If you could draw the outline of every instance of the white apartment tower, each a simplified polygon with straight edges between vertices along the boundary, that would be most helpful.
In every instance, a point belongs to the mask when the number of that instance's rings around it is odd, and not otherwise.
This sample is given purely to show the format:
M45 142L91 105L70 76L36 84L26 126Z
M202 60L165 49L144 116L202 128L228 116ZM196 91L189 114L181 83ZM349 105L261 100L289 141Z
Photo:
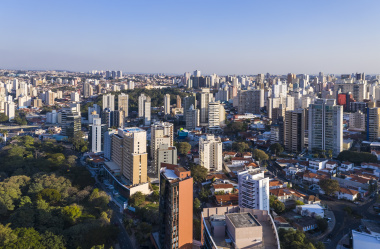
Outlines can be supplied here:
M343 149L343 106L336 105L334 99L317 99L314 104L311 104L309 108L309 128L308 130L309 134L308 139L309 153L315 150L325 150L326 152L330 150L332 151L334 156L337 156Z
M210 89L203 88L201 93L200 106L200 123L204 124L206 123L207 125L208 121L208 118L209 102L213 101L212 100L212 93L210 93Z
M222 143L220 137L216 137L213 135L206 135L206 138L200 138L199 141L199 155L200 165L204 167L209 171L221 171L222 169L222 164L223 160L222 155Z
M146 100L146 96L143 94L141 94L138 99L138 117L140 117L140 118L144 117L145 104Z
M80 100L78 92L72 92L71 95L71 101L74 102L79 102Z
M225 120L225 110L223 105L218 102L210 102L209 104L208 123L208 127L211 128L215 128L224 126Z
M114 98L116 96L109 94L105 95L103 95L103 110L107 108L111 111L115 111Z
M144 101L144 125L146 126L150 126L151 122L151 99L149 96L146 99L145 103Z
M91 138L91 152L96 153L101 152L102 150L101 142L102 132L102 126L105 126L101 124L101 118L93 118L93 124L89 126L91 126L91 133L92 131Z
M264 177L264 173L257 170L248 169L248 170L238 172L239 196L238 201L239 199L239 206L245 208L264 210L269 211L270 207L269 206L269 178Z
M165 115L169 115L170 113L170 94L166 94L164 97L164 113Z
M162 144L166 144L170 147L172 147L173 146L174 128L173 124L168 122L155 122L155 123L151 125L151 153L153 161L152 160L153 165L157 171L158 175L160 171L159 169L160 167L157 162L158 157L157 156L158 151L157 151Z

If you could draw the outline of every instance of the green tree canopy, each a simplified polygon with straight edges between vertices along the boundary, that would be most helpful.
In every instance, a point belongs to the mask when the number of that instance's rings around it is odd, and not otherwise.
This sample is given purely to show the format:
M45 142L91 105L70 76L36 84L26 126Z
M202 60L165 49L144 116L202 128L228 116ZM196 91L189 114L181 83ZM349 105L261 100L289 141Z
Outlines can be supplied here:
M322 218L317 218L317 225L320 231L321 230L323 232L325 232L327 230L328 226L328 221L326 219Z
M75 204L70 206L65 206L61 211L64 217L69 221L73 223L75 222L77 218L78 218L82 215L82 211L81 211L80 207Z
M38 193L37 198L41 200L42 199L50 203L55 203L61 200L61 194L55 189L51 189L47 188L42 190Z
M337 180L327 179L322 179L321 181L320 179L319 185L324 192L328 195L333 195L335 192L340 190L339 182Z
M284 203L283 203L277 199L277 197L273 195L270 195L270 208L271 208L278 214L279 214L285 211L285 207Z
M178 149L177 147L179 154L183 154L184 155L188 153L191 149L191 145L189 143L185 142L182 142L178 143Z
M130 197L129 201L129 205L136 207L139 206L145 202L146 196L141 192L139 191L135 193Z
M276 154L281 153L285 150L284 149L279 143L275 143L270 145L270 149L272 153L278 155Z
M193 177L194 181L200 183L206 180L207 174L207 169L204 167L199 165L195 165L193 166L192 166L190 170L191 170L191 176Z
M351 151L346 150L341 152L340 152L337 158L338 160L343 161L347 161L351 162L355 164L360 164L363 162L376 163L377 161L377 157L374 155L370 153L365 152L361 152Z
M261 162L263 160L268 160L269 157L268 156L264 151L259 149L255 149L253 152L253 155L255 159Z
M238 151L238 152L242 153L248 150L249 150L249 146L248 143L244 142L234 142L232 145L232 150Z
M201 203L199 199L197 198L195 198L193 204L194 211L199 211L201 206Z

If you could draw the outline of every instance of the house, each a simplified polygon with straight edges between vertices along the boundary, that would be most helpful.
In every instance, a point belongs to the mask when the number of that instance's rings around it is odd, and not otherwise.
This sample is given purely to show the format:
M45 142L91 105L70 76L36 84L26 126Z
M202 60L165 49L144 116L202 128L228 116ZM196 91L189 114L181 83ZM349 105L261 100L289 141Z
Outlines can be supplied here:
M307 202L304 203L306 204L320 204L321 200L317 197L313 195L310 195L309 197L308 195Z
M324 174L318 174L311 172L304 172L303 176L303 180L308 182L312 184L319 184L320 180L325 179L329 179L329 176Z
M287 188L279 188L275 189L271 189L269 190L270 194L276 196L278 200L284 203L287 201L292 200L296 201L297 200L301 201L305 203L307 200L308 196L301 193L295 190Z
M214 195L213 197L214 201L217 206L227 206L238 205L238 194L227 194L223 195Z
M338 163L334 161L328 161L326 164L326 169L336 169L338 167Z
M358 198L359 191L353 190L348 188L340 187L340 191L337 191L336 193L338 197L338 199L344 199L348 200L353 201Z
M227 151L229 152L225 151L227 152L223 152L223 159L226 160L229 158L236 157L237 153L238 152Z
M274 218L274 222L278 231L280 228L287 229L293 229L291 225L288 223L286 219L281 216L278 216Z
M273 180L269 182L269 189L273 189L284 188L288 187L286 186L288 185L279 180Z
M231 159L231 164L227 166L230 166L228 167L242 166L246 164L247 163L253 162L252 161L252 159L241 157L234 157L232 158Z
M313 172L315 172L322 169L326 168L326 162L327 164L328 160L310 160L309 163L308 169Z
M354 164L350 162L349 162L345 161L347 162L342 162L340 168L339 166L339 171L344 172L346 172L352 170L354 168Z
M232 193L234 188L235 187L231 184L213 184L211 188L211 191L214 196L215 192L223 192L225 194Z
M247 159L251 159L252 158L252 154L249 152L244 152L243 154L242 152L242 157Z
M296 219L293 224L295 228L301 231L305 231L304 232L313 230L317 228L317 224L316 219L309 217L304 217L300 219Z
M323 218L324 216L324 210L322 206L318 204L306 204L304 205L297 205L296 208L297 213L299 213L303 216L317 217L318 216Z

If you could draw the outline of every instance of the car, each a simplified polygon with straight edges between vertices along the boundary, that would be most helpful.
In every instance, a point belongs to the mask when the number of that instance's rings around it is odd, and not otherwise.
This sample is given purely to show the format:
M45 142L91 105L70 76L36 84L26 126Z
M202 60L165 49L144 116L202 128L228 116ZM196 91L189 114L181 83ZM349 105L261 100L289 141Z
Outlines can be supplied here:
M354 204L359 205L361 203L357 202L354 202Z

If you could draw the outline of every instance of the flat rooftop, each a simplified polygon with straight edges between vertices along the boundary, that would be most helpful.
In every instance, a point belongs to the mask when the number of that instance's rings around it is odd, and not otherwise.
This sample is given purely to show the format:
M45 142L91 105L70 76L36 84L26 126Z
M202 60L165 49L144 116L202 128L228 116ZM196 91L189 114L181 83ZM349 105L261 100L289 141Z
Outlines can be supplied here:
M236 228L240 228L253 227L260 226L260 225L256 219L249 213L229 213L231 214L226 214L226 218L228 218L234 226Z
M178 179L179 177L175 174L174 170L166 169L164 173L165 177L168 179Z
M129 127L127 128L122 128L123 132L144 132L146 131L142 129L137 127Z

